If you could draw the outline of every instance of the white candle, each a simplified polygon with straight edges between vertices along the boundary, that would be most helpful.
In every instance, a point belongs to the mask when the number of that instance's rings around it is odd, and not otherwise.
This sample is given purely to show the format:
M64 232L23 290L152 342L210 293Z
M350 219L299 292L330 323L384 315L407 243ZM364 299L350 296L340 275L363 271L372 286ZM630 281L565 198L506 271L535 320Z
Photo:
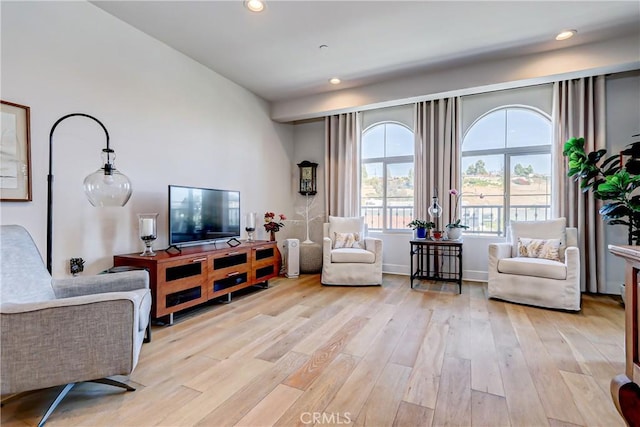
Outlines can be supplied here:
M141 228L141 236L152 236L155 234L154 231L154 220L150 218L144 218L142 219Z

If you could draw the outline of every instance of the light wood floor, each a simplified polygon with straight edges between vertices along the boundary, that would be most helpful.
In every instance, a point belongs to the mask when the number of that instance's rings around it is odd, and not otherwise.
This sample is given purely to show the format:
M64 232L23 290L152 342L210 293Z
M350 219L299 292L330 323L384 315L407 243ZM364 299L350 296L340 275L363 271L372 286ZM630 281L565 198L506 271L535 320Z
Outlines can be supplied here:
M235 298L231 304L212 304L179 318L173 327L154 327L152 342L143 346L140 361L129 382L138 389L130 394L106 386L81 384L68 396L49 421L49 426L254 426L271 425L464 426L624 426L608 395L610 378L624 371L623 308L612 297L584 295L582 313L576 314L528 307L486 299L486 284L465 283L462 296L457 294L457 286L423 283L418 290L410 290L408 277L385 275L384 287L321 287L318 276L312 275L294 279L272 279L270 288ZM35 393L5 405L1 415L2 426L35 425L57 389Z

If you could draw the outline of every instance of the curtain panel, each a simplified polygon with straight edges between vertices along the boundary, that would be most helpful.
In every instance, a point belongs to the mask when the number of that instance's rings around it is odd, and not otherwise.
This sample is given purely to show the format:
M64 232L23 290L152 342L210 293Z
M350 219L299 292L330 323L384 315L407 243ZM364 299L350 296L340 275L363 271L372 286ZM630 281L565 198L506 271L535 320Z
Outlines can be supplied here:
M359 113L355 112L329 116L325 117L325 211L328 216L360 216L360 138L361 130Z
M453 212L453 201L449 194L449 190L454 188L460 190L461 179L460 174L460 97L441 99L415 103L415 149L414 218L429 220L428 210L433 196L437 195L443 211L442 216L436 222L437 228L441 230L458 214Z
M552 191L554 213L556 217L566 217L568 226L577 227L581 262L581 290L591 292L605 292L605 246L604 223L598 212L602 203L595 199L592 192L582 193L578 183L568 176L568 162L562 153L564 144L571 137L585 137L585 151L589 152L605 148L606 129L605 124L605 76L594 76L554 83L553 115L554 135L554 147L553 151L555 179Z

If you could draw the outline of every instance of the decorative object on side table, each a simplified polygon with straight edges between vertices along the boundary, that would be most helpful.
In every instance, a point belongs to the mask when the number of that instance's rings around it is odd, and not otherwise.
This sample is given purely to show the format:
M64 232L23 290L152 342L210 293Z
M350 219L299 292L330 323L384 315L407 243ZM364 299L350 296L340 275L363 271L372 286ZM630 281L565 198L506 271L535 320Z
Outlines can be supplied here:
M419 219L415 219L406 225L416 231L416 238L420 239L424 239L428 236L428 231L435 228L435 223L428 221Z
M275 219L276 215L274 212L265 212L264 219L265 222L264 226L266 231L270 233L270 241L275 241L275 233L279 231L285 225L281 221L287 220L284 214L278 214L278 220Z
M460 239L463 229L468 229L469 226L462 224L460 219L458 217L458 211L459 201L462 195L458 190L454 189L450 189L449 192L450 196L454 198L454 202L453 209L450 213L450 223L446 225L447 231L447 238L450 240L456 240Z
M81 257L79 258L71 258L70 261L70 273L74 276L75 276L84 271L84 267L85 261Z
M246 214L245 219L245 230L247 233L247 241L252 243L255 239L256 219L257 213L253 212L251 212Z
M144 214L138 214L139 222L139 233L140 239L144 242L145 246L145 250L139 256L154 256L157 254L153 251L152 246L153 242L157 239L157 213L146 213Z
M435 224L434 229L434 234L437 232L443 233L442 232L439 227L438 220L442 214L442 209L438 201L437 189L434 189L435 194L432 198L432 202L428 209L428 213L431 218L433 223Z

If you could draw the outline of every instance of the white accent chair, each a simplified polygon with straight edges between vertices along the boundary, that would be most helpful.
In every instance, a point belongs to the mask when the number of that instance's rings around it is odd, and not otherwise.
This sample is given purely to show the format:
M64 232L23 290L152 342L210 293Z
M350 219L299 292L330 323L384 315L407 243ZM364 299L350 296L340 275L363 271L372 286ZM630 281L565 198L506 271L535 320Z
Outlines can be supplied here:
M577 229L566 227L566 218L560 218L555 220L541 221L512 221L507 236L507 243L489 244L488 287L488 297L512 302L549 308L579 311L581 301L580 278L580 260L577 245ZM518 238L553 239L560 239L560 261L538 258L518 257Z
M321 284L326 285L367 286L382 284L382 240L365 236L366 230L363 217L337 217L329 216L329 223L324 223L323 254L323 262ZM365 245L361 248L335 248L335 239L336 233L359 233L361 245Z

